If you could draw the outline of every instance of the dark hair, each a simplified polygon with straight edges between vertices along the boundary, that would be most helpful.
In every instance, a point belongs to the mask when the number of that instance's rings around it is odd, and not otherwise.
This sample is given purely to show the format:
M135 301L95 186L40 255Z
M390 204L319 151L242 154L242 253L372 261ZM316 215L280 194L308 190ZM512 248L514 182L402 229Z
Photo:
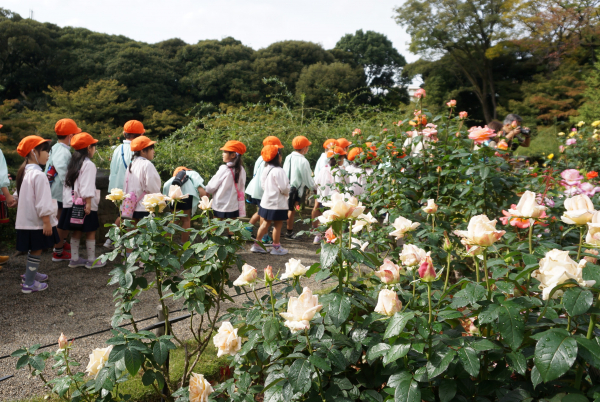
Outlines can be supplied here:
M70 187L74 187L75 182L79 176L80 171L84 161L89 156L88 147L75 151L72 156L69 162L67 167L67 171L65 179L65 186ZM95 147L95 143L93 146Z
M499 134L502 130L503 129L503 125L500 121L496 120L491 120L487 125L489 128L495 131L495 133Z
M282 157L281 151L279 149L278 152L276 156L270 161L266 162L266 164L268 164L274 167L281 167L280 157Z
M140 157L141 156L141 152L145 150L149 150L154 149L154 144L151 145L145 148L140 151L134 151L133 154L131 161L129 165L129 172L131 172L131 167L136 157Z
M134 139L138 137L143 134L129 133L124 133L124 136L126 140L129 140Z
M244 167L242 159L242 155L236 153L236 157L233 168L234 170L234 180L236 184L239 183L239 178L242 168ZM228 154L235 153L236 152L224 151L230 153Z
M17 173L16 179L17 189L17 194L21 193L20 192L20 189L24 178L25 172L25 168L27 164L28 159L26 156L24 161L20 167ZM49 143L50 142L46 141L39 145L34 148L34 149L38 151L38 153L45 152L43 151L49 152L51 148Z

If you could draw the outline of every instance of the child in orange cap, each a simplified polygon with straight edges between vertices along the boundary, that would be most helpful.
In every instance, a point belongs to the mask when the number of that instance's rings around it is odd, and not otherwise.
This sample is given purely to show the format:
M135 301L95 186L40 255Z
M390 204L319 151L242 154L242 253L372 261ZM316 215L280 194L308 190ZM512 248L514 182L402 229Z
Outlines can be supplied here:
M334 148L339 145L338 140L334 139L327 139L323 144L324 152L320 156L315 165L314 172L315 178L319 173L323 167L327 164L329 158L327 158L327 153L330 149Z
M124 193L133 195L137 201L132 216L133 220L138 221L150 214L145 208L142 202L145 195L150 194L160 193L161 189L161 180L157 171L152 162L155 156L155 146L156 142L147 137L142 135L131 141L130 145L133 152L133 158L125 174Z
M289 208L286 238L291 239L296 239L293 229L296 208L303 196L305 189L309 191L314 189L315 185L309 163L305 156L309 149L311 143L305 136L298 136L293 139L292 144L295 151L286 157L283 168L289 179L291 188L288 202Z
M242 143L238 141L230 140L219 150L223 150L222 159L224 163L217 172L211 179L205 188L206 192L213 195L213 201L212 206L215 217L223 219L232 218L245 217L245 199L244 192L246 180L246 174L242 160L242 156L246 151L246 146Z
M282 161L282 157L280 149L277 145L266 145L260 153L266 165L261 175L260 182L264 193L260 203L259 214L261 218L261 225L257 234L257 239L265 235L268 231L271 225L274 225L273 236L273 246L271 252L272 255L283 255L288 254L288 250L282 247L280 243L281 229L284 223L288 218L288 198L290 190L289 180L281 167ZM259 253L267 253L264 249L255 242L251 249L252 252Z
M335 147L327 152L328 162L315 178L315 182L317 186L317 199L311 215L314 228L318 227L318 223L317 219L322 213L320 209L324 201L328 200L332 195L342 192L345 188L347 184L347 179L344 167L344 162L346 159L346 153L342 147ZM318 245L321 241L321 234L317 233L314 239L313 243Z
M96 189L95 185L97 169L95 165L91 160L96 152L96 145L98 141L86 132L74 135L71 141L71 145L75 151L68 165L63 190L63 210L58 225L60 229L71 232L72 254L69 267L99 268L105 265L95 258L95 234L99 227L98 208L100 197L100 191ZM79 257L79 249L82 233L85 233L86 242L87 260Z
M108 188L109 192L113 189L123 189L124 185L125 175L128 167L131 162L134 153L131 150L131 141L145 133L145 129L142 122L135 120L131 120L125 123L123 132L124 138L123 143L116 147L113 153L110 167L109 184ZM113 249L112 240L107 239L103 246L109 249ZM115 225L120 226L120 218L116 218Z
M255 162L253 176L246 188L245 192L250 198L249 203L259 206L263 195L263 191L260 180L262 172L265 166L265 162L261 154ZM275 136L268 136L263 141L263 146L271 145L275 146L279 149L283 149L284 147L279 139ZM249 222L251 226L246 228L251 231L253 227L260 219L260 217L257 211L251 218ZM263 244L272 244L273 240L267 233L261 240Z
M348 178L349 192L353 195L357 197L364 193L366 185L366 180L367 174L364 168L362 167L364 155L362 148L357 147L350 150L347 158L350 163L346 170L348 173Z
M44 282L48 279L47 275L37 272L40 264L42 250L60 243L61 239L56 228L57 221L56 217L57 203L52 197L47 177L44 173L41 166L47 164L50 148L50 141L37 136L33 135L23 138L19 144L16 152L26 159L19 169L16 177L18 205L15 225L17 237L16 242L16 247L19 252L28 253L26 264L26 273L22 277L22 292L27 294L45 290L49 286Z
M352 142L351 142L345 138L338 138L337 141L338 141L338 145L348 154L350 145L352 145ZM349 163L347 159L345 159L344 162L344 167L350 166L349 165Z
M185 229L191 228L191 217L195 215L200 199L207 196L204 186L204 181L198 172L183 166L180 166L175 169L171 178L164 183L163 188L163 194L169 196L171 192L171 186L179 186L183 194L189 196L176 204L176 210L184 212L185 216L179 220L179 225ZM189 232L181 232L181 241L184 245L189 239Z

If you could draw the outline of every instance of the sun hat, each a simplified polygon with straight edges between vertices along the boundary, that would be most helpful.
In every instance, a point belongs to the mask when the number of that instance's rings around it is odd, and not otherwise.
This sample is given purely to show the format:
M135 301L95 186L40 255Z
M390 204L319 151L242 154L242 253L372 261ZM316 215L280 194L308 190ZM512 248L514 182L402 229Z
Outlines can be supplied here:
M357 156L363 152L363 149L359 147L355 147L349 151L347 159L351 161L355 161L354 160Z
M66 118L58 121L55 125L55 131L58 136L67 136L73 134L77 134L82 132L82 129L78 127L74 120Z
M263 141L263 146L272 145L274 145L281 149L284 148L284 147L278 137L274 136L267 136Z
M326 150L336 146L339 146L338 140L334 139L327 139L323 144L323 148L326 149Z
M339 138L337 141L339 146L343 148L349 147L349 146L353 143L344 138Z
M143 136L138 137L131 141L131 151L135 152L140 151L152 145L156 144L156 141L151 141L148 137L141 135Z
M261 152L262 157L265 162L269 162L273 160L278 154L279 150L278 146L274 145L267 145L265 146L264 146Z
M176 168L173 173L173 177L177 177L175 176L181 171L187 171L192 170L188 168L183 166L180 166Z
M327 152L327 156L328 158L332 158L334 155L343 156L347 154L342 147L336 147L332 149L331 149Z
M17 153L23 157L27 157L31 151L39 145L45 142L50 142L50 139L44 139L41 137L35 135L27 136L20 141L17 148Z
M231 140L226 142L226 144L219 150L231 152L235 152L240 155L243 155L246 151L246 147L242 142L234 140Z
M88 133L83 132L83 133L76 134L71 141L71 147L72 147L76 150L80 150L86 148L90 145L96 144L99 140L95 139Z
M145 129L142 122L135 120L131 120L127 122L126 122L124 126L124 133L131 134L143 134L145 133Z
M312 143L304 136L298 136L293 139L292 144L292 145L295 150L299 150L311 145Z

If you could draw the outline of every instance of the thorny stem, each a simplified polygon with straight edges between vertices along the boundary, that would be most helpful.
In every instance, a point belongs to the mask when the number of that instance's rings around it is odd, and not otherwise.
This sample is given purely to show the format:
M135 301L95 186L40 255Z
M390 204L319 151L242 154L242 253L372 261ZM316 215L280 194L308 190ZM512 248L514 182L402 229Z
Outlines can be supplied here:
M489 300L491 300L491 290L489 282L488 270L487 265L487 250L488 249L484 248L483 253L483 261L485 280L488 293L487 298Z
M581 255L581 251L584 238L584 234L586 227L587 226L581 226L580 229L580 239L578 249L577 257L576 261L578 262L580 259Z
M430 355L431 357L432 339L432 310L431 289L431 282L427 282L428 303L429 309L429 316L428 323L429 333L428 346L429 344L427 356L429 361Z
M529 254L533 254L532 240L533 234L533 228L535 221L536 220L530 219L529 224L530 222L529 231L529 238L528 236L529 242Z
M412 295L411 302L414 308L415 299L416 283L416 267L413 267L412 272L413 279L412 284Z
M475 264L476 272L476 283L478 283L480 282L479 265L479 264L477 260L478 257L475 255L474 254L473 259Z
M444 294L447 288L448 283L449 279L450 268L451 262L451 254L452 253L448 252L447 257L447 271L444 285L443 289L442 294Z
M270 296L270 301L272 309L273 315L273 317L276 317L275 307L275 300L273 295L272 286L272 281L268 281Z

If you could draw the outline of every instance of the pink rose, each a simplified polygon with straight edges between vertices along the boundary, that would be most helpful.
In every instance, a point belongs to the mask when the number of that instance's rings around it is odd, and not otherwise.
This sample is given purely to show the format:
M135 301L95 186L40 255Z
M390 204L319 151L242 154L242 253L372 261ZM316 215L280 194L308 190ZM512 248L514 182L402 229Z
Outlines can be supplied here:
M477 144L481 144L486 141L496 136L496 133L486 125L482 128L483 127L474 126L468 130L469 134L468 137L473 140Z
M425 89L421 88L417 90L414 95L416 97L414 98L420 99L426 97L426 93Z
M563 179L564 180L559 183L562 185L566 187L574 186L578 186L579 184L584 178L577 169L568 169L566 170L565 170L560 174Z
M566 145L568 146L576 144L577 140L573 138L569 139L566 140Z
M461 111L460 113L459 111L459 118L462 119L466 119L468 115L469 114L465 111Z
M435 281L436 275L435 269L434 269L432 260L429 251L426 256L422 261L420 266L418 270L418 273L422 281L427 282L431 282Z
M447 106L450 107L455 107L457 103L456 100L453 99L446 103Z
M561 145L559 147L559 151L560 153L564 153L566 149L565 146Z

